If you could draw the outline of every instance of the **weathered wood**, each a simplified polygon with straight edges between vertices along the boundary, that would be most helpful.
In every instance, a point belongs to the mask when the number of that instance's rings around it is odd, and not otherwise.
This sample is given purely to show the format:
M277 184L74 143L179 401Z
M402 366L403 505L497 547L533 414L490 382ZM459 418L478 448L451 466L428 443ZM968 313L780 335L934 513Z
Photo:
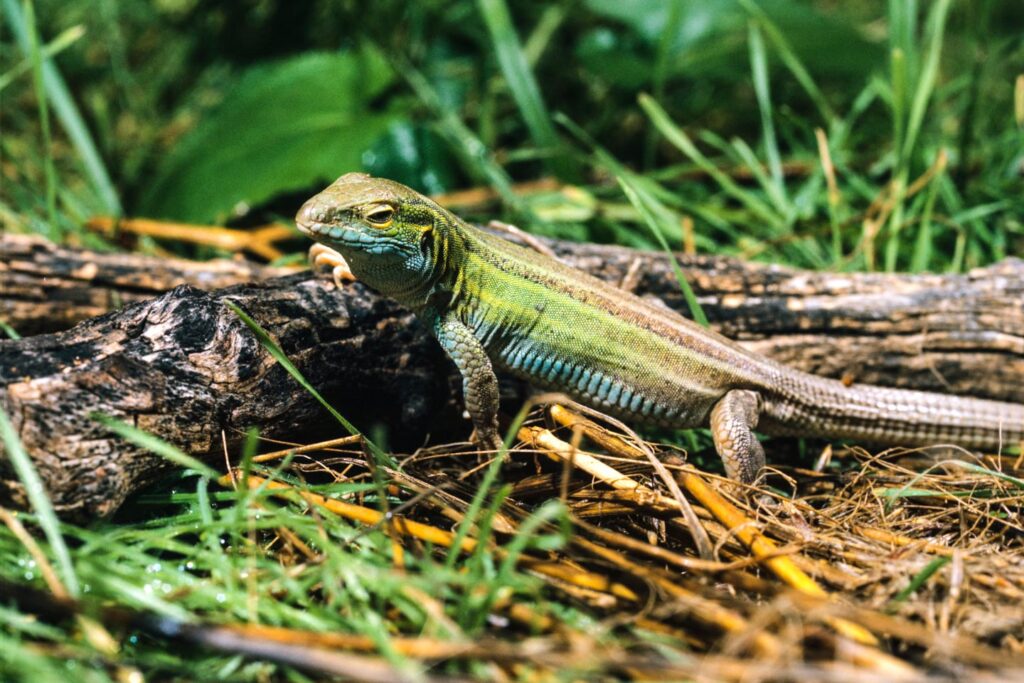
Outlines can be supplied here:
M197 456L222 461L222 433L233 450L247 427L258 426L263 434L305 442L342 430L271 358L223 302L230 298L257 319L333 405L364 429L378 423L389 426L393 444L410 448L429 432L441 437L465 435L469 428L460 415L457 379L437 346L408 313L357 284L342 290L307 273L205 292L182 285L158 298L136 302L63 332L0 342L0 399L61 512L81 518L108 514L165 467L161 460L116 438L89 416L95 411L125 419ZM807 370L837 376L847 373L862 381L1024 401L1024 262L1013 260L963 276L843 275L801 272L726 259L690 257L682 263L710 319L723 331L760 351ZM675 308L686 309L664 257L615 247L550 243L562 258L599 276L617 281L639 263L638 293L658 295ZM106 293L136 288L126 263L151 272L157 262L120 255L123 277L103 276L112 256L75 252L75 268L54 268L54 279ZM0 497L24 505L22 493L0 451ZM33 277L26 258L5 260L0 282ZM24 286L0 292L0 297L26 301L25 292L44 291ZM89 296L78 310L93 309L114 298Z
M223 259L201 262L182 259L149 257L128 253L107 253L59 246L38 237L13 234L0 234L0 318L24 336L64 330L81 321L109 312L127 304L152 298L181 285L191 285L206 291L281 276L293 271L261 265L249 261Z
M429 419L458 416L457 409L443 410L454 393L447 384L448 369L441 352L408 313L356 285L343 292L307 274L209 293L184 285L164 295L79 324L70 331L0 342L0 398L59 510L84 518L113 512L127 495L152 479L165 465L160 459L115 437L91 416L95 412L118 417L158 436L199 457L222 461L222 433L233 450L246 427L258 426L263 434L306 441L322 434L336 435L343 430L270 356L224 301L233 300L261 323L314 385L318 387L336 407L365 429L377 422L422 439ZM23 505L21 489L8 470L0 473L0 495ZM7 464L0 453L0 468Z

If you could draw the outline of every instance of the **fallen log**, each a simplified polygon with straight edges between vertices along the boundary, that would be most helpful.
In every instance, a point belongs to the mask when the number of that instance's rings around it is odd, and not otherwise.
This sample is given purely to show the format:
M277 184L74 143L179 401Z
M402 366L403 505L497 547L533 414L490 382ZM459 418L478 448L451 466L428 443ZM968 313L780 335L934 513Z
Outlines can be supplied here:
M248 275L258 281L205 292L189 284L84 321L69 330L0 342L0 400L61 513L80 519L112 513L132 492L154 479L167 466L163 460L116 437L91 417L98 412L127 420L200 458L222 461L224 443L233 454L247 427L258 426L262 435L301 441L340 434L340 427L271 357L224 302L234 301L261 324L330 403L364 429L379 424L391 428L391 444L403 449L421 444L428 432L441 437L464 436L457 377L437 346L412 315L357 284L341 290L307 273L268 279L258 266ZM708 317L717 328L760 352L808 371L873 383L1024 401L1024 262L1012 259L965 275L901 275L812 273L712 257L679 257ZM119 298L109 293L139 289L130 276L105 277L111 256L42 246L31 247L53 258L70 254L79 265L33 276L28 257L4 259L0 273L4 311L18 310L47 286L91 289L101 294L82 298L82 308L63 307L63 320ZM549 242L561 258L604 279L634 282L637 293L656 295L678 311L686 308L665 256L616 247ZM24 495L0 450L0 499L24 506ZM117 255L118 267L143 271L175 264L137 256ZM41 280L36 290L25 284L34 276Z
M132 253L114 253L64 247L34 236L13 234L0 234L0 318L23 336L61 331L89 318L97 316L131 303L152 298L181 285L190 285L205 290L214 290L237 284L263 280L284 275L294 271L266 266L240 259L200 261L142 256Z

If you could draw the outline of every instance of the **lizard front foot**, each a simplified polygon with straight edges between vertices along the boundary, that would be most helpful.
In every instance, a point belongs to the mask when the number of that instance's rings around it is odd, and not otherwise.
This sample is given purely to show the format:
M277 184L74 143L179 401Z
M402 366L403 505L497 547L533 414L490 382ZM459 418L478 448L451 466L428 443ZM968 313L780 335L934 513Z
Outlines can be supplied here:
M325 245L317 243L309 248L308 258L314 270L324 267L331 267L332 279L337 287L342 288L345 283L357 281L356 277L351 271L344 257L337 251Z

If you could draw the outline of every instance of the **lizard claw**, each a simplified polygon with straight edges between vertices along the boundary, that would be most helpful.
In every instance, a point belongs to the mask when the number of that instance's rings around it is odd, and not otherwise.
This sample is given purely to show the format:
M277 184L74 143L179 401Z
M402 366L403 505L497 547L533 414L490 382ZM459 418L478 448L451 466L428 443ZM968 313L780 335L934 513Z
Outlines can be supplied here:
M332 279L338 288L344 287L344 283L358 281L351 271L343 256L335 250L322 244L316 243L309 249L308 258L313 268L332 267Z
M493 451L496 453L503 447L503 440L497 430L489 430L482 432L475 430L471 437L471 441L478 445L481 449Z

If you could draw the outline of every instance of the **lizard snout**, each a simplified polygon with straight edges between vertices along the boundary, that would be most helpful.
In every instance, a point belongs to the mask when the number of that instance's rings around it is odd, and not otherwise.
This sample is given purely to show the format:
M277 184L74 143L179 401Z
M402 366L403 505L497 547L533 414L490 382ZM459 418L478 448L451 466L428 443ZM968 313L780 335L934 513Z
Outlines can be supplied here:
M325 227L325 223L329 222L331 212L328 207L325 207L319 195L306 201L301 207L297 213L295 219L297 228L302 232L310 235L319 233L323 231Z

